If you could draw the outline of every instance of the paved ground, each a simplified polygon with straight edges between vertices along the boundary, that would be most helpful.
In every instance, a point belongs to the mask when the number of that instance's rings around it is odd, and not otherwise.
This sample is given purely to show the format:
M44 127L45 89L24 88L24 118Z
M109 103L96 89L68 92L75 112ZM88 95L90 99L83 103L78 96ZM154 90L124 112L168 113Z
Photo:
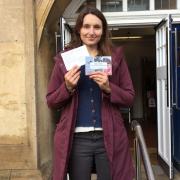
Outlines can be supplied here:
M46 178L42 179L41 176L40 172L35 170L0 170L0 180L51 180L50 178ZM168 180L168 178L164 172L158 164L156 159L156 154L153 152L151 152L150 155L150 157L154 174L155 174L155 179L158 180ZM141 169L142 175L142 176L141 180L145 180L147 179L145 173L143 166L143 164L141 165L142 171ZM174 180L180 180L180 172L175 171L175 176ZM94 173L92 176L92 180L97 180L96 176Z
M160 166L156 165L152 165L153 171L155 175L155 179L158 180L169 180L169 179L164 173ZM175 176L174 180L180 180L180 173L176 172L175 171ZM142 170L142 175L141 180L147 180L144 170ZM97 180L95 173L93 176L92 174L92 180Z
M42 180L39 173L36 172L32 170L11 171L11 172L8 170L1 170L0 173L0 180ZM164 173L160 166L156 165L153 165L153 170L155 174L155 179L158 180L168 180L168 178ZM176 171L174 180L180 180L180 173L177 173ZM146 176L145 175L143 168L142 171L142 176L141 180L147 180ZM97 180L96 176L94 173L92 176L92 180ZM51 180L49 179L42 179L45 180Z

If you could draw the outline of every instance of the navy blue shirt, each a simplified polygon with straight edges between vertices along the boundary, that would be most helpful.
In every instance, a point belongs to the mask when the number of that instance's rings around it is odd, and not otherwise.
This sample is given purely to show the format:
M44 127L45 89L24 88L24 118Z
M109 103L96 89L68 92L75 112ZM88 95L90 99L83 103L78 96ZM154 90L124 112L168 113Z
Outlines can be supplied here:
M76 127L92 127L97 128L102 127L101 118L101 91L97 83L96 83L87 76L85 74L85 67L84 65L80 67L81 72L80 79L79 78L78 87L79 99L77 115Z

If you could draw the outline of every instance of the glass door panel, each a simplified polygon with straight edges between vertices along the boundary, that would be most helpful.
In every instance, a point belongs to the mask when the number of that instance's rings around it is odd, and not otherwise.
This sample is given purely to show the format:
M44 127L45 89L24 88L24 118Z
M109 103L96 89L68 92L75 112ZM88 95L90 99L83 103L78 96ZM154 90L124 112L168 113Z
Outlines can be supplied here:
M164 9L176 9L177 8L177 4L176 6L177 2L176 1L178 0L155 0L155 10Z
M112 0L114 1L110 0L104 0L102 1L101 2L101 8L102 12L121 12L122 10L122 1L124 0Z
M128 0L128 11L138 11L149 10L149 0Z

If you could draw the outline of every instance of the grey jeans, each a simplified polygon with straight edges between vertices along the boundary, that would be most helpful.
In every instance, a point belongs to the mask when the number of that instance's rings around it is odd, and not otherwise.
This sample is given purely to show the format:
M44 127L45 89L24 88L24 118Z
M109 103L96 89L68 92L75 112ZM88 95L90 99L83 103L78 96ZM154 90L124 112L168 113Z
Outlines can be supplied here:
M91 179L91 175L93 168L94 167L96 171L98 180L111 180L110 170L109 165L109 163L104 145L103 135L103 131L91 131L93 132L89 132L75 133L70 157L69 166L69 174L70 180L89 180Z

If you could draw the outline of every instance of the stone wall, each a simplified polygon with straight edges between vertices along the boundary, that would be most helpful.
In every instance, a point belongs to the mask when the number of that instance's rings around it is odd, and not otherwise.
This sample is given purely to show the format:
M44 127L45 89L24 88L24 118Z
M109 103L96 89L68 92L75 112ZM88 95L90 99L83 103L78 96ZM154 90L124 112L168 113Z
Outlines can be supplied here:
M64 0L60 1L50 0L17 0L0 0L0 163L0 178L6 178L11 179L10 176L15 177L19 177L23 176L26 177L38 177L34 179L40 179L39 168L43 172L49 162L51 166L53 141L53 133L55 125L53 112L50 111L47 107L45 97L50 74L54 63L52 58L55 54L54 37L54 32L58 26L57 21L69 2ZM25 170L21 172L17 169ZM51 32L48 34L47 30Z
M25 63L24 58L25 54L24 47L24 38L25 40L24 31L24 12L23 14L24 6L23 1L16 1L4 0L0 2L0 20L1 24L0 33L0 91L0 125L1 129L0 134L0 143L5 145L10 144L27 144L27 132L26 109L26 105L25 83Z
M0 70L0 144L0 169L15 169L24 168L22 169L34 168L37 166L36 157L36 143L34 138L36 135L35 116L35 97L34 74L34 70L33 66L34 62L34 12L33 2L31 0L25 3L21 0L16 1L12 0L1 0L0 3Z

